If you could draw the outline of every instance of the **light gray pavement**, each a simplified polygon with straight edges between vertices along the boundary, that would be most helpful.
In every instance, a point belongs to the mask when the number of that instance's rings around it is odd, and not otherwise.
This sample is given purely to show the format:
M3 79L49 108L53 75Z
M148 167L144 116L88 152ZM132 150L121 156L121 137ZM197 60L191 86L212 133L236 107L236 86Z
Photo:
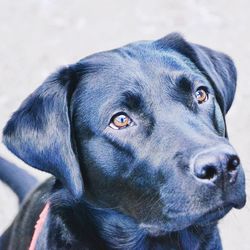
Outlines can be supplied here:
M72 63L85 56L94 52L114 48L133 41L158 38L173 31L178 31L182 33L190 40L227 53L233 57L237 66L239 75L237 95L231 110L228 115L228 128L231 141L240 154L246 172L247 188L249 194L250 168L250 67L250 1L244 0L231 1L227 0L156 0L152 1L144 0L107 0L99 1L73 0L21 0L0 0L0 128L1 130L11 114L25 97L40 84L47 75L61 65ZM224 249L229 250L250 250L250 208L247 204L243 210L234 210L220 222L220 228ZM17 213L17 201L14 195L7 187L0 183L0 231L3 231ZM0 154L30 171L42 180L46 175L31 169L8 152L3 145L0 145Z

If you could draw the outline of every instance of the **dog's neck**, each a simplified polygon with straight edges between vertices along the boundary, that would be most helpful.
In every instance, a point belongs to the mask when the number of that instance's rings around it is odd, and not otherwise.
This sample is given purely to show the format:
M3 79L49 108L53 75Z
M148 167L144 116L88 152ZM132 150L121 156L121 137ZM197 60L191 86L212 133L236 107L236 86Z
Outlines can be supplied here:
M146 230L141 228L132 218L111 209L96 208L84 201L72 204L69 199L65 199L65 202L60 203L60 208L52 206L51 213L51 218L53 218L47 228L51 230L51 234L56 231L59 231L62 236L62 242L63 240L63 234L71 237L64 237L72 240L67 242L68 245L72 245L73 249L78 246L84 246L88 249L174 249L190 250L199 249L208 249L207 246L213 246L213 249L221 249L220 238L215 224L207 226L194 226L175 232L170 232L160 236L156 236L150 235ZM58 238L53 240L50 236L51 244L58 244Z

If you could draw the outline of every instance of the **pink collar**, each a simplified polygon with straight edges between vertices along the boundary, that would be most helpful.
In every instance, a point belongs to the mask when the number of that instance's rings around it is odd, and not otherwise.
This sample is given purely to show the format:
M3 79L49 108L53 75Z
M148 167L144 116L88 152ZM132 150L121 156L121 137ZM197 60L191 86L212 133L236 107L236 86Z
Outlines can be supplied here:
M40 214L38 219L34 228L34 232L32 238L29 248L29 250L35 250L36 244L39 236L41 232L47 217L49 211L50 205L51 204L47 203Z

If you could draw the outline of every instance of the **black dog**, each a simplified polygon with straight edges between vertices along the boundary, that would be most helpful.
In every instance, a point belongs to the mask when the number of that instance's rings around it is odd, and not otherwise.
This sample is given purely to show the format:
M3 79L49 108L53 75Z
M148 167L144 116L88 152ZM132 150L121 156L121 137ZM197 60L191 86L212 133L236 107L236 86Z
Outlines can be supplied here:
M133 43L121 48L92 55L51 75L34 93L29 96L10 120L4 130L4 142L13 153L33 167L50 173L55 176L40 186L24 203L17 217L2 239L2 249L28 249L34 236L34 227L42 211L46 211L43 224L35 243L35 249L214 249L222 249L217 227L217 221L233 208L241 208L245 204L244 175L238 156L228 141L224 116L231 106L234 97L236 85L236 71L232 60L226 55L186 41L179 34L171 34L159 40Z

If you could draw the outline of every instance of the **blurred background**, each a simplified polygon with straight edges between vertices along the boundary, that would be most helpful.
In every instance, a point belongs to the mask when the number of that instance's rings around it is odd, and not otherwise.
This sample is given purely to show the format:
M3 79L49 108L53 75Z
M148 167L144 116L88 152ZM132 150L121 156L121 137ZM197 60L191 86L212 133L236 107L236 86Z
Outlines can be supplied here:
M70 64L94 52L112 49L137 40L156 39L174 31L181 32L188 40L228 53L234 60L238 70L238 87L235 101L227 117L230 140L240 155L246 174L247 190L249 194L250 168L250 74L250 14L250 1L244 0L207 0L119 0L93 0L89 1L83 0L11 0L0 0L0 127L1 131L13 111L17 109L23 99L29 94L52 72L61 65ZM239 249L244 250L250 250L250 208L248 203L243 210L232 210L220 223L220 228L224 249L229 250ZM0 182L0 234L6 228L17 212L18 206L16 197L9 188ZM44 173L34 170L27 166L8 152L4 145L0 144L0 155L26 169L42 180L47 177Z

